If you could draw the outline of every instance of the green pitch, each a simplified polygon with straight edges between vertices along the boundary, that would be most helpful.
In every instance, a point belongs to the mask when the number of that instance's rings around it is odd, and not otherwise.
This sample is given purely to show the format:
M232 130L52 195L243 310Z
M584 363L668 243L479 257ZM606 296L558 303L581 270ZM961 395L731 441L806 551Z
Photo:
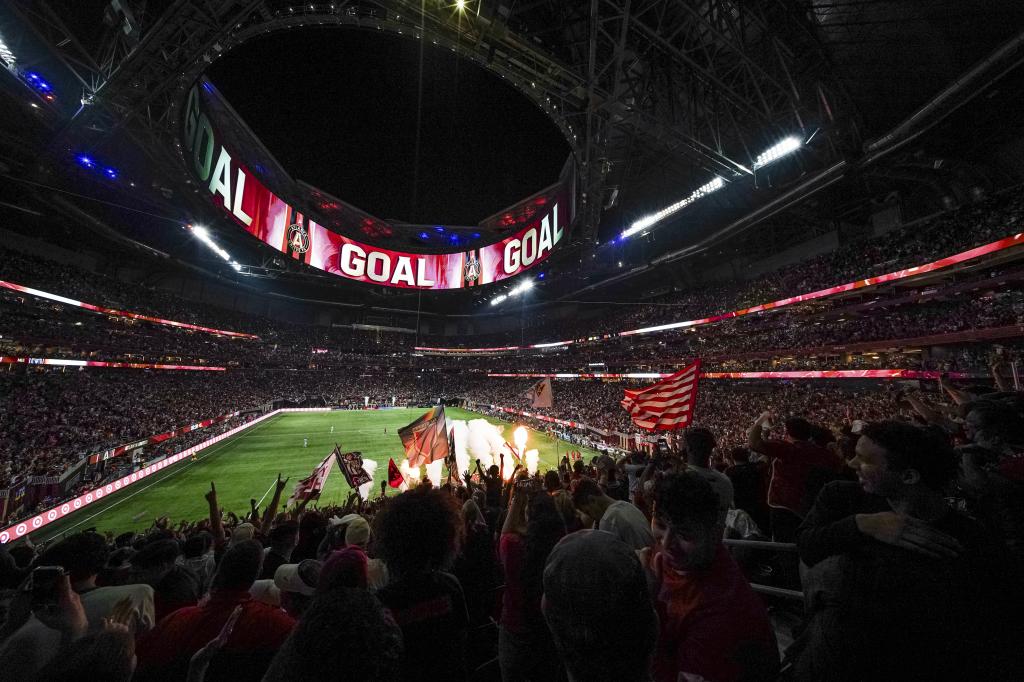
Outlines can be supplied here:
M123 490L47 526L32 534L34 541L38 542L79 530L90 528L117 533L148 528L156 518L166 515L175 524L183 519L191 521L206 517L208 510L204 495L215 481L220 506L241 516L249 511L249 499L256 498L262 511L270 500L277 474L291 478L284 494L285 499L298 479L308 476L314 468L338 443L344 451L361 451L365 460L374 460L379 464L373 478L376 487L385 478L389 456L400 462L404 454L397 431L423 413L425 409L397 409L376 411L347 411L292 413L277 415L199 453L196 462L184 460ZM587 458L596 455L595 451L557 441L548 435L531 429L527 447L539 449L541 471L557 467L557 458L569 450L581 450ZM320 504L343 502L352 492L336 467L328 479ZM483 415L456 408L445 408L449 419L477 419ZM504 426L503 434L510 443L512 426ZM488 421L497 425L510 423L487 416ZM308 438L308 447L303 446L303 438Z

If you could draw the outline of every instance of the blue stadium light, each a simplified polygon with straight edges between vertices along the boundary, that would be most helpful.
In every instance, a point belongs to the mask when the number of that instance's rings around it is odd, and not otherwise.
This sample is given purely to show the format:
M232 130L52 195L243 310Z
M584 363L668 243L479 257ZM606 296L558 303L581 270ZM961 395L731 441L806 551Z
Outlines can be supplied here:
M85 154L81 154L76 157L79 164L86 168L92 169L95 168L96 163L92 158Z
M425 240L430 238L428 237L430 237L429 233L425 232L421 232L419 235L420 238Z
M118 176L118 171L111 167L105 167L104 170L104 174L108 177L115 180Z
M479 239L481 236L482 235L478 232L474 232L471 236L475 239Z
M444 233L446 229L442 226L440 226L439 225L434 227L434 230L439 233Z
M539 279L543 280L547 274L542 272L538 275L538 279Z
M460 237L456 234L452 234L448 237L452 243L458 243Z

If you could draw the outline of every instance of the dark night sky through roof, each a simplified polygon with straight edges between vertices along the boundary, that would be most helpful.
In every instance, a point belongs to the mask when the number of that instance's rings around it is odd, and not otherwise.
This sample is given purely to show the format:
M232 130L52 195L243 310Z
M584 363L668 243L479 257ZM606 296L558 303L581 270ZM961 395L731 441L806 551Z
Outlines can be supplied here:
M412 197L419 49L417 41L351 29L307 28L273 33L237 48L212 66L208 75L229 102L292 176L301 179L377 216L411 222L470 225L556 181L570 150L558 130L540 109L498 77L429 43L424 46L424 79L419 208L413 215Z

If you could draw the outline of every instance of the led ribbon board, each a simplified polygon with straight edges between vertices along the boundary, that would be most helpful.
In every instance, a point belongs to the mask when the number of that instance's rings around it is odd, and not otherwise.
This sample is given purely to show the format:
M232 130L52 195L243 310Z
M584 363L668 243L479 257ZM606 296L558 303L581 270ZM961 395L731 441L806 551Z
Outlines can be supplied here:
M37 289L6 281L0 280L0 287L76 307L107 315L137 320L184 329L237 338L258 339L256 335L232 331L216 329L182 322L153 317L143 314L109 308L80 301Z
M392 251L357 241L327 228L311 219L307 210L289 203L271 191L240 161L237 151L228 150L201 104L208 90L197 85L189 93L185 109L182 152L190 172L215 204L251 235L284 254L330 274L357 281L400 288L431 289L454 289L491 283L515 276L545 261L561 241L573 217L572 182L560 182L501 213L508 216L527 216L528 221L522 228L500 241L465 252L426 254ZM341 227L349 232L357 231L359 224ZM350 214L364 214L349 206Z
M93 361L70 359L29 357L0 356L0 364L18 364L75 367L92 367L115 368L168 370L197 371L226 371L226 367L218 366L206 366L178 365L151 363L141 363L110 361Z
M700 379L770 379L785 380L808 379L843 379L934 380L943 376L954 379L970 378L976 375L964 372L946 372L927 370L890 369L878 369L874 370L817 370L722 372L701 372ZM486 376L493 378L561 378L584 379L658 379L673 376L669 373L490 373Z
M1024 233L1016 233L998 240L924 264L881 275L868 277L851 282L742 309L693 320L675 322L661 325L578 339L519 346L484 348L448 348L416 346L414 350L437 353L491 353L524 349L540 349L607 340L612 338L646 334L705 325L808 301L830 297L834 295L880 284L909 278L936 271L1024 244Z

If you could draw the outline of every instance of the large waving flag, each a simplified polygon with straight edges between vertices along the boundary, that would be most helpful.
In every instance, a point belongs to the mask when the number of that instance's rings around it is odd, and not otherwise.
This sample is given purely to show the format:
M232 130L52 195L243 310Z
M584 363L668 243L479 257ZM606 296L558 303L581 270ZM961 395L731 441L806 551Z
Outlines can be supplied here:
M339 466L349 485L354 489L358 489L363 485L372 481L372 477L367 472L364 468L364 464L361 452L355 452L341 453L340 448L336 446L332 454L337 459Z
M671 431L687 427L691 420L696 398L700 364L699 358L682 370L644 389L632 390L625 390L625 396L621 403L622 407L629 412L633 422L639 428L654 431Z
M443 406L435 406L415 421L397 431L404 446L410 467L417 467L439 460L446 459L449 455L449 443Z
M553 407L553 395L551 379L546 377L532 387L526 394L527 398L531 400L531 407L536 408L549 408Z
M334 452L332 452L314 469L310 476L297 482L291 496L285 506L290 506L301 501L309 501L319 497L334 463Z

